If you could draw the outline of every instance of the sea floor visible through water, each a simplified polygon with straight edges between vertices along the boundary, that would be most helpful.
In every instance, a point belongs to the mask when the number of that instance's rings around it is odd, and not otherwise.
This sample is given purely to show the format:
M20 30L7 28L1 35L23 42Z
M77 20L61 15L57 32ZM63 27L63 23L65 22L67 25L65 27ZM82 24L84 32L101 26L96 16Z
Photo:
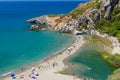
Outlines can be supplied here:
M75 8L79 3L83 3L85 2L77 1L54 1L13 1L1 1L0 4L0 75L14 70L27 65L33 63L46 57L62 49L70 43L72 38L69 36L64 34L60 34L56 32L52 31L48 31L32 32L28 31L28 27L32 26L30 25L32 24L27 23L26 20L34 17L51 14L65 14L69 12Z
M70 75L74 75L78 77L82 77L86 78L85 77L94 79L95 80L105 80L109 77L108 76L112 74L112 73L115 69L114 67L105 61L101 55L101 52L98 50L96 50L100 48L96 48L94 45L96 44L92 44L90 43L85 45L76 53L77 54L71 56L65 60L64 59L64 64L65 62L66 66L70 66L65 70L66 73Z

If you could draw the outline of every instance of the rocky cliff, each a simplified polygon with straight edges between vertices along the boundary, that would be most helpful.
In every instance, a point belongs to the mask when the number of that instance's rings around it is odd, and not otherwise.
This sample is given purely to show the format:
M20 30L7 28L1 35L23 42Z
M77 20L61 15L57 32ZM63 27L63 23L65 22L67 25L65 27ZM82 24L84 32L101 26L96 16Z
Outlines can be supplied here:
M27 22L32 23L34 23L34 25L33 25L28 29L34 31L38 31L44 29L50 29L61 32L73 34L84 34L82 33L86 34L93 33L91 32L95 30L95 28L94 27L97 21L98 21L103 17L105 18L103 19L110 20L112 16L112 12L116 6L120 6L120 0L90 0L92 1L82 4L81 4L76 8L69 13L70 14L58 15L53 15L55 16L48 15L34 18L27 20Z

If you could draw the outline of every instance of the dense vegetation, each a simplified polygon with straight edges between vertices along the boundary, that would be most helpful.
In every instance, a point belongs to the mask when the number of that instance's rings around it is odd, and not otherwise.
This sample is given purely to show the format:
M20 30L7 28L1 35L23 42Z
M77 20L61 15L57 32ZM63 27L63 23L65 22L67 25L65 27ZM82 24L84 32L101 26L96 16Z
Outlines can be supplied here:
M95 35L90 35L92 36L85 36L85 38L87 41L88 42L96 44L95 43L102 45L109 46L111 46L111 42L108 40L99 36Z
M120 68L120 55L118 54L116 54L112 55L114 54L103 53L102 55L105 60L106 60L111 64L117 68Z
M120 68L116 70L115 70L112 75L108 77L108 80L120 80Z
M120 7L115 7L112 13L112 19L110 20L105 20L103 17L102 15L102 17L96 24L95 28L100 30L100 32L109 34L110 36L114 36L118 38L120 42Z
M114 54L114 55L106 53L103 53L102 55L104 59L117 68L113 73L113 74L109 76L107 80L120 80L120 55L118 54Z

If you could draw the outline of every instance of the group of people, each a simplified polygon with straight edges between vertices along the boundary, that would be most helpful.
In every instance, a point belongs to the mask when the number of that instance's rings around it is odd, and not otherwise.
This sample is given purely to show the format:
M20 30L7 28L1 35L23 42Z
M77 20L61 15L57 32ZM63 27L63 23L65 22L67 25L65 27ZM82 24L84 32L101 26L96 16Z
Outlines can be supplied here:
M29 77L33 79L37 79L39 76L39 74L37 73L35 68L33 66L30 72ZM26 80L25 77L25 76L22 72L20 75L20 79L22 80ZM51 66L54 68L58 66L58 63L57 62L53 62ZM13 72L11 75L12 80L15 80L16 78L16 76ZM38 69L42 69L46 66L39 65L38 68ZM20 70L23 71L23 70L24 69Z
M33 79L37 79L39 76L39 74L37 73L35 68L33 67L30 72L29 77ZM51 63L47 62L49 60L46 60L47 64L47 66L51 67L50 66L53 68L57 67L58 65L58 63L54 61L54 62L50 64ZM70 55L71 51L75 49L76 47L77 49L77 45L73 45L72 47L67 48L67 50L65 50L69 53L67 54ZM46 68L46 64L44 65L40 64L38 67L39 71L41 68L41 70ZM25 75L23 73L19 75L21 80L26 80ZM14 75L12 74L11 76L13 80L15 80L16 77L14 73ZM80 40L80 36L77 40L77 42L78 44ZM79 80L90 80L88 79L84 79L80 78ZM56 56L56 58L57 58L57 57ZM22 71L23 71L23 70L22 69Z
M37 79L39 75L35 70L34 66L31 70L30 75L29 73L29 77L34 78L32 79Z
M37 79L39 75L35 70L35 68L33 67L30 72L29 77L33 79ZM26 78L24 74L22 73L19 75L20 79L21 80L26 80ZM11 75L12 80L16 80L16 76L13 72Z

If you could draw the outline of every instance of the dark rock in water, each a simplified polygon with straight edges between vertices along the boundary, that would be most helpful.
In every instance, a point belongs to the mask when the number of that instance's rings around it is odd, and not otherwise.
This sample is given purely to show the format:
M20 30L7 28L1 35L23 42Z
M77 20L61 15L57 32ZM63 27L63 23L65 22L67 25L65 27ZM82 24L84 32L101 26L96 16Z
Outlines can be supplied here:
M36 25L32 25L29 29L31 31L39 31L41 28L40 27Z
M42 28L46 28L47 26L46 22L47 24L46 20L46 16L40 16L42 17L38 17L27 20L27 22L36 24L34 25L32 25L29 29L29 30L34 31L38 31L42 29Z

